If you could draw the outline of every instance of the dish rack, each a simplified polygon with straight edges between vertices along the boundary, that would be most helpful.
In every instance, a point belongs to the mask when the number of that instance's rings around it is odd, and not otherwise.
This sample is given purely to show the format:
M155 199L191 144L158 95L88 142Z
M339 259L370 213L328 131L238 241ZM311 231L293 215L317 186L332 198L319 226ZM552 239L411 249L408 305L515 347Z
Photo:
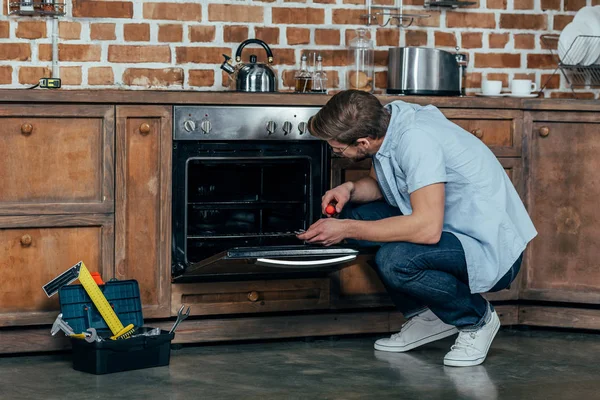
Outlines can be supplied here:
M557 61L557 66L553 73L544 84L541 90L545 88L553 75L560 69L570 87L573 91L577 87L600 87L600 59L589 65L584 65L585 55L588 49L596 48L600 48L600 36L584 35L580 35L576 37L568 48L563 47L559 40L559 35L542 35L541 38L545 48L550 49L553 57ZM584 55L582 62L580 55L582 51Z

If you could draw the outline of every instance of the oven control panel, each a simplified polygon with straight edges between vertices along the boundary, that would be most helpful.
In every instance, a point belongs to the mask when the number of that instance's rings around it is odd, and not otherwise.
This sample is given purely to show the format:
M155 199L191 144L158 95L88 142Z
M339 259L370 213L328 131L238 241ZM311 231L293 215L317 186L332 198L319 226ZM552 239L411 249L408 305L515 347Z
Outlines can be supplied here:
M174 140L181 140L318 140L308 132L308 120L319 111L320 107L287 107L219 106L174 106Z

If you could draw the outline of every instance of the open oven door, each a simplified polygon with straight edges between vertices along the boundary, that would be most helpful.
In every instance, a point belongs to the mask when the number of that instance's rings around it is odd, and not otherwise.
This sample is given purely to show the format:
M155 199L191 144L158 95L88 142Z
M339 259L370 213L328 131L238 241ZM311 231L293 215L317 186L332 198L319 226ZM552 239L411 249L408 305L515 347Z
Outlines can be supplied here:
M231 248L201 261L184 265L174 266L174 275L173 280L182 282L192 280L216 278L228 278L250 276L257 278L262 275L273 277L281 274L287 276L294 273L301 274L327 273L335 271L352 264L356 259L359 253L356 249L344 247L329 247L301 245L289 245L287 246L244 247Z

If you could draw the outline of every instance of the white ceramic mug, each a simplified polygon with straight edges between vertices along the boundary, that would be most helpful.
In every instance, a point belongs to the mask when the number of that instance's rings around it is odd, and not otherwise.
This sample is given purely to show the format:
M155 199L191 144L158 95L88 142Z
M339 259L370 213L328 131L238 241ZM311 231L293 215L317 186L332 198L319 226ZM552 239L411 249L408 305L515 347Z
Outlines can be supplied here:
M511 90L512 94L517 95L528 95L533 92L537 91L537 87L536 83L530 80L522 79L514 79L511 83Z
M482 83L482 91L483 95L489 96L500 95L502 88L502 81L498 80L484 80Z

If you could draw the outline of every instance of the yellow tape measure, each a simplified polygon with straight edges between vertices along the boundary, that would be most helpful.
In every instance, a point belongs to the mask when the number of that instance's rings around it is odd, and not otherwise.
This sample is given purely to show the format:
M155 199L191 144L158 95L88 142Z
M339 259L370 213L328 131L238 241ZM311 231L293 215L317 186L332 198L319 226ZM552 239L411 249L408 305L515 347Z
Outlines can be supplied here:
M132 324L124 327L116 314L106 299L106 298L100 289L83 262L81 262L78 279L92 301L108 326L113 334L112 340L130 337L134 332L134 325Z

